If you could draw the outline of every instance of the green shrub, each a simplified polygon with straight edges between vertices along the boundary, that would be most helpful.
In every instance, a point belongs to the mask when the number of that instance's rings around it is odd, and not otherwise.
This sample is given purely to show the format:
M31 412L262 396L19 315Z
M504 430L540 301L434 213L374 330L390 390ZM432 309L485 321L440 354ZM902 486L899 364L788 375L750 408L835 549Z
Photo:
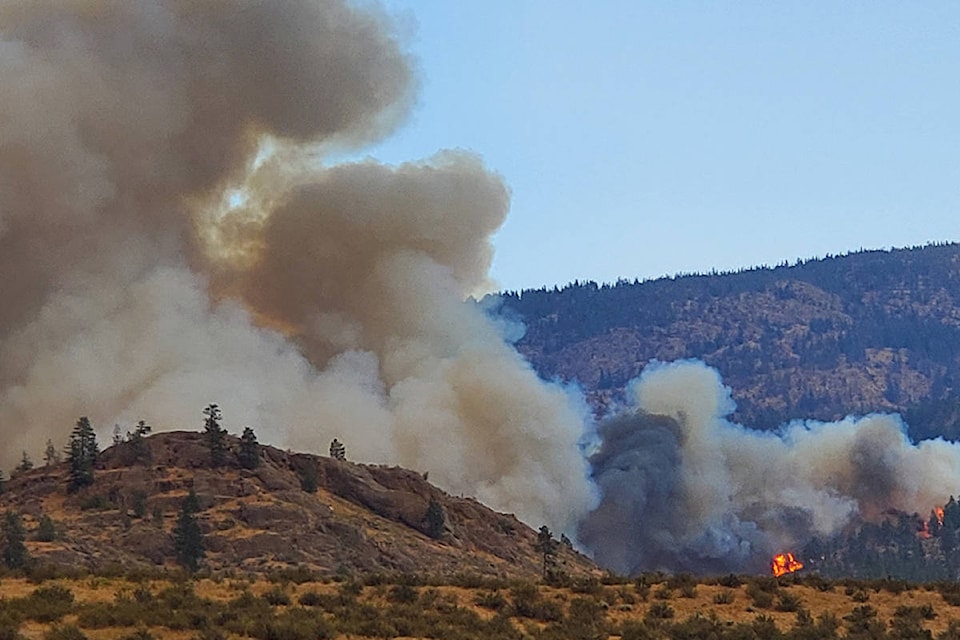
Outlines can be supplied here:
M24 617L39 622L53 622L59 620L72 611L74 599L72 592L67 588L59 585L37 587L29 596L11 601L12 605L21 612Z
M278 587L276 587L264 593L262 597L267 603L273 606L289 606L291 603L291 598L285 591Z
M781 592L778 597L776 608L777 611L786 612L796 612L801 607L802 603L800 598L790 593Z
M408 584L397 584L390 589L387 595L387 601L398 604L408 604L418 602L419 594L416 588Z
M645 615L645 621L656 621L674 618L675 613L674 609L666 602L654 602L649 607Z
M508 603L505 597L498 591L491 591L487 592L482 592L476 596L475 604L484 608L499 612L503 610Z
M713 603L719 605L729 604L733 603L735 599L735 595L733 590L730 589L726 589L715 594L713 598Z
M84 634L80 628L73 624L55 625L44 634L44 640L88 640L87 636Z
M740 578L736 575L731 573L726 576L721 577L717 580L717 584L724 587L728 588L733 589L739 588L743 583Z
M672 599L673 595L673 591L665 584L664 584L654 592L654 596L659 600L667 600Z

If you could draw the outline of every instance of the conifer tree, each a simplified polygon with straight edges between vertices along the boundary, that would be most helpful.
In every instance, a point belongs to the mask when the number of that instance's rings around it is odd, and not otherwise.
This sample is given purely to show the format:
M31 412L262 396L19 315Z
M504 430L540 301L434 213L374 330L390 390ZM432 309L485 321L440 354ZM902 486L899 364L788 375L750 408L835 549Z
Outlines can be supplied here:
M39 520L35 536L35 540L43 542L53 542L57 537L56 525L49 515L45 514Z
M29 558L25 543L25 532L22 519L19 513L8 510L5 514L3 524L3 544L0 550L4 565L10 569L17 569L25 566Z
M59 463L61 458L59 452L53 443L51 439L48 439L45 450L44 457L45 466L51 466Z
M548 526L543 525L538 532L537 541L534 548L543 555L543 574L545 578L551 578L556 571L558 544Z
M129 444L133 454L134 460L139 461L149 460L150 456L149 448L146 443L145 438L153 429L144 420L140 420L135 428L133 432L126 433L126 440Z
M259 466L260 460L258 441L252 427L245 427L241 436L240 450L238 456L241 467L248 469L253 469Z
M70 467L70 477L67 489L72 492L94 483L94 469L99 450L95 433L88 418L84 416L78 420L69 440L68 449L68 460Z
M204 426L204 432L208 448L210 452L211 460L212 465L216 467L222 466L226 461L226 446L225 442L226 430L221 427L222 414L217 404L210 404L203 412L205 417Z
M183 502L173 534L178 562L191 571L196 571L199 567L200 562L205 554L203 535L196 514L199 510L199 502L193 488Z
M27 452L24 450L22 454L21 462L17 466L15 470L18 474L32 469L34 465Z
M331 442L330 447L330 457L334 459L342 461L346 459L345 446L335 437Z
M426 532L432 539L439 539L444 533L446 526L446 514L441 504L435 498L431 498L429 502L427 510L424 517L424 521L426 528Z

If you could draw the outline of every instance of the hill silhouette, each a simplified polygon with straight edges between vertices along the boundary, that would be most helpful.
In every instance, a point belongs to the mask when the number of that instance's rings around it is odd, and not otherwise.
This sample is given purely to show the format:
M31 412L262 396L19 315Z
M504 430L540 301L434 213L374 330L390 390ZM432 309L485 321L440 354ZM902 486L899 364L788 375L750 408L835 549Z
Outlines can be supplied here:
M905 249L866 251L728 273L690 274L647 281L620 281L612 286L580 281L561 288L502 293L501 314L521 320L527 330L516 345L543 377L578 382L599 415L621 400L626 386L652 358L663 361L697 358L718 369L738 405L733 420L767 430L793 419L835 420L850 414L891 411L904 413L914 439L935 436L960 437L960 384L955 373L960 355L960 245L952 243Z
M175 431L156 434L144 439L138 452L129 441L112 446L99 455L93 484L74 492L68 492L68 464L61 463L19 472L6 483L0 498L1 508L23 514L30 554L37 563L101 570L112 565L125 568L173 566L176 559L173 531L183 501L192 489L201 505L198 515L206 549L205 567L264 573L282 568L298 567L325 576L378 572L448 576L459 574L536 578L542 574L543 558L536 549L538 534L511 515L496 513L475 500L451 496L430 484L421 473L397 467L366 465L259 445L260 465L246 470L236 462L241 440L227 435L227 464L214 468L202 433ZM583 575L596 569L594 564L565 545L558 545L558 560L569 575ZM57 534L54 540L36 541L41 520L46 516L54 521ZM438 522L426 517L431 505L442 514Z

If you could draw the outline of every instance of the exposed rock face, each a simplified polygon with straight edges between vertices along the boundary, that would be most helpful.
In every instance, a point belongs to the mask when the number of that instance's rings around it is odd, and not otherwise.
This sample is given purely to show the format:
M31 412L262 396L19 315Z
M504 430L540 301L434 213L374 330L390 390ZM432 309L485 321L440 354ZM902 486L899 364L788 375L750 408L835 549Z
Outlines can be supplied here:
M235 568L258 571L285 565L302 565L323 573L379 571L442 574L469 572L496 575L536 576L543 564L535 549L536 533L511 515L499 514L474 500L450 496L427 482L421 474L410 470L366 465L260 446L261 464L254 470L241 469L235 461L240 441L229 437L229 466L212 469L202 433L165 432L146 438L146 451L137 456L128 442L109 448L100 455L94 485L72 494L67 493L67 464L39 468L14 476L0 495L0 508L20 510L31 530L45 513L54 519L62 536L51 543L29 542L31 553L42 561L97 567L113 563L162 565L172 563L175 556L172 532L182 500L192 488L199 498L207 566L213 569ZM439 539L429 537L425 515L431 500L441 505L447 522ZM560 558L568 572L578 574L596 570L587 558L563 547ZM315 478L316 492L304 491L304 478Z

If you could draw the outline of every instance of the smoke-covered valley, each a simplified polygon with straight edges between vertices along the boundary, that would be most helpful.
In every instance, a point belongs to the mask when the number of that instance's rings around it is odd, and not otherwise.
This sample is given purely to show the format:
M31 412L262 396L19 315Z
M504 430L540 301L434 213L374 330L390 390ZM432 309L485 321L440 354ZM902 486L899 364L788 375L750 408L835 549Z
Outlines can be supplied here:
M329 158L387 136L408 116L418 88L416 66L388 16L338 0L116 2L31 0L0 2L0 404L1 466L9 469L25 450L36 457L48 439L61 443L78 416L89 415L102 432L144 418L159 430L200 426L202 407L219 402L231 431L251 424L264 443L321 452L335 436L346 442L351 459L426 470L438 486L576 537L605 567L624 572L655 568L707 571L763 571L771 554L892 508L925 510L960 486L960 449L940 440L912 444L897 417L886 416L787 426L775 433L756 432L729 422L731 396L715 371L695 361L651 366L631 385L627 406L597 424L578 391L542 380L504 337L505 325L465 299L488 289L493 236L510 207L507 184L470 152L445 150L395 167L368 161L334 165Z

